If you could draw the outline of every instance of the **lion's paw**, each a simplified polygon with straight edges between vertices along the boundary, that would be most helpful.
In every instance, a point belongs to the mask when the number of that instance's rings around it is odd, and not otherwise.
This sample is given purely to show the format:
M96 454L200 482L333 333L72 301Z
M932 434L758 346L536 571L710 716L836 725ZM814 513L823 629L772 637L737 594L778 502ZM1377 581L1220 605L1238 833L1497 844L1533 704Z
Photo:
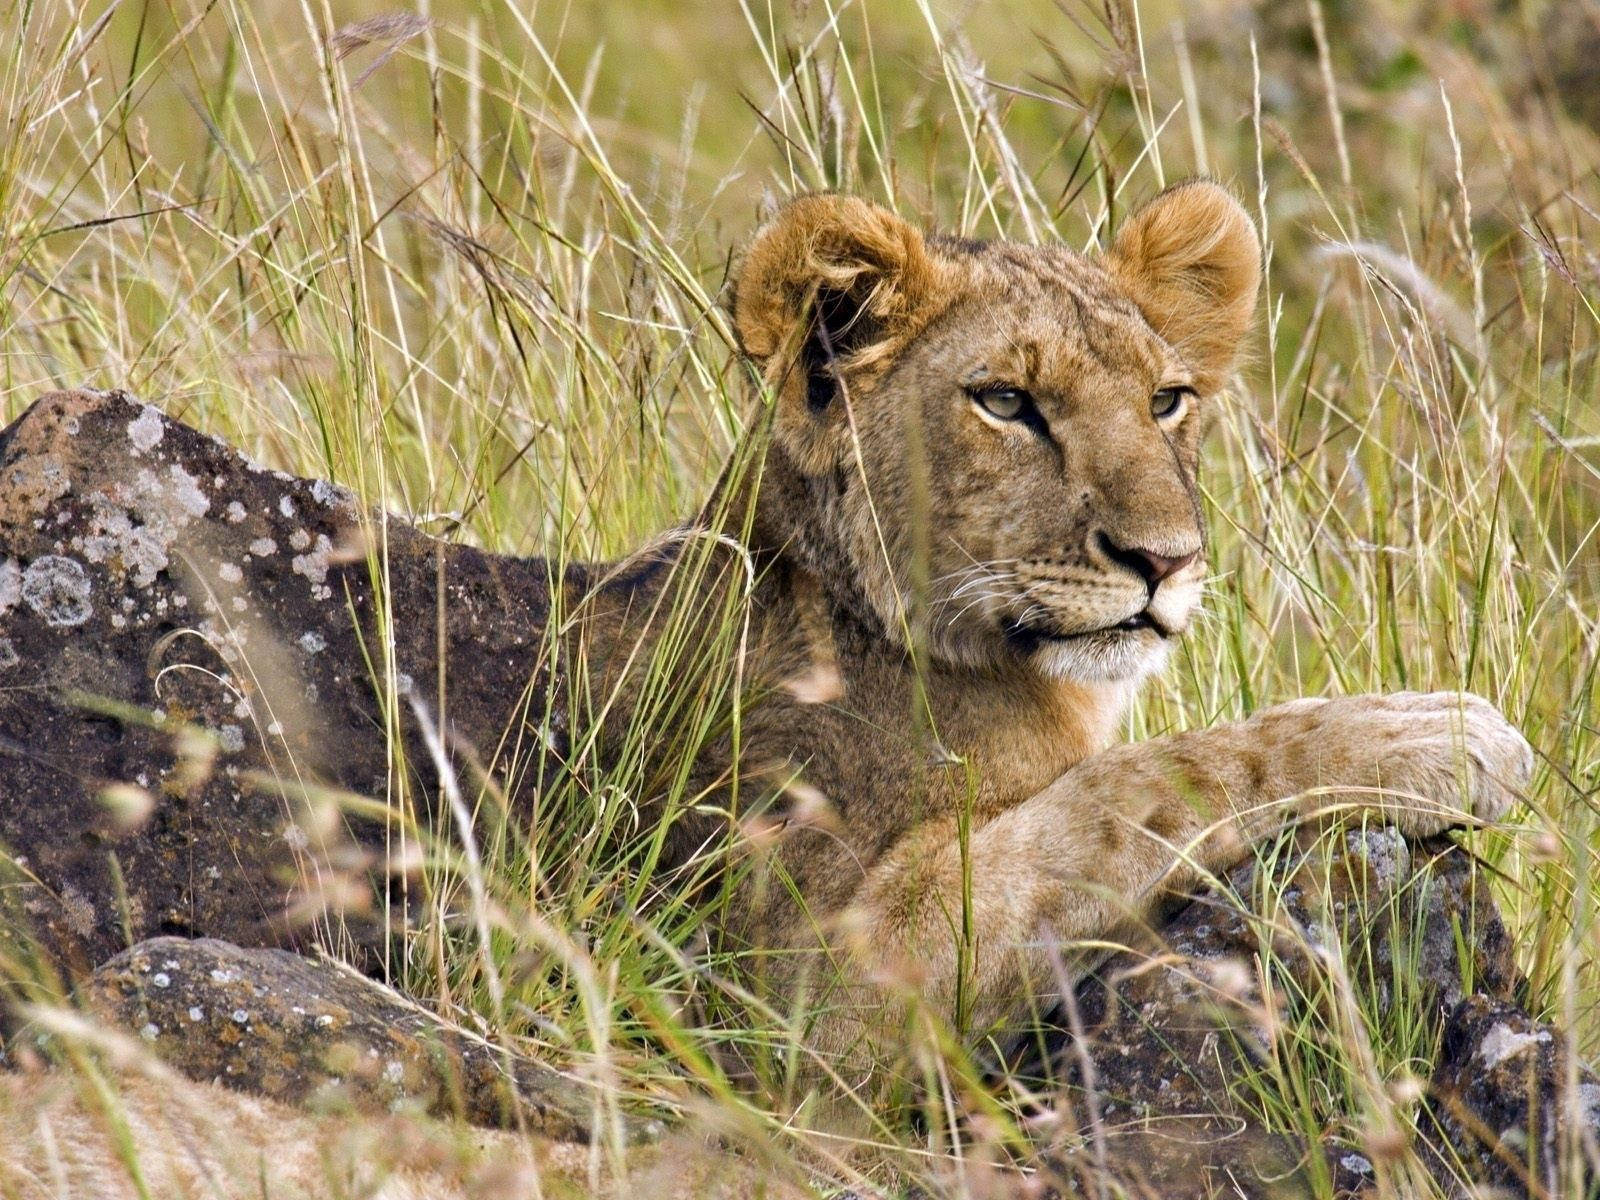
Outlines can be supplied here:
M1335 698L1319 706L1296 707L1288 714L1306 724L1300 739L1313 778L1304 781L1311 788L1328 789L1333 801L1380 812L1411 837L1427 836L1456 825L1498 822L1520 798L1532 774L1535 759L1530 744L1490 702L1472 693L1403 693Z

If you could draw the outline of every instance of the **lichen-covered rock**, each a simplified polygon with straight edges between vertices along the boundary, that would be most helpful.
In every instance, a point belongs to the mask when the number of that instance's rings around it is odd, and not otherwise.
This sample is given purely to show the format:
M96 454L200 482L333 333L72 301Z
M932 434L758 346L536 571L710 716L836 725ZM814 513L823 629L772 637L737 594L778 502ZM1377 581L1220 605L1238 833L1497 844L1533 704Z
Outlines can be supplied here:
M82 988L83 1002L96 1014L138 1035L159 1058L191 1079L212 1081L284 1102L373 1113L413 1110L493 1127L534 1129L556 1138L584 1138L595 1122L594 1092L546 1067L451 1025L394 992L340 964L273 949L250 950L212 939L157 938L141 943L98 968ZM631 1141L655 1136L655 1123L629 1118L624 1124Z
M1345 831L1332 850L1284 852L1273 870L1259 873L1253 860L1231 873L1227 895L1204 895L1188 903L1162 928L1158 950L1112 958L1076 991L1083 1039L1065 1038L1056 1055L1056 1076L1068 1079L1055 1115L1064 1130L1048 1168L1070 1192L1072 1179L1110 1175L1132 1195L1184 1200L1226 1195L1272 1199L1313 1195L1309 1155L1317 1154L1337 1196L1362 1196L1374 1181L1372 1165L1356 1146L1301 1147L1262 1128L1248 1107L1231 1100L1245 1071L1265 1060L1272 1037L1272 1008L1264 1004L1256 961L1264 943L1282 972L1305 994L1316 994L1322 956L1341 955L1357 978L1378 988L1380 1007L1397 969L1422 986L1438 1022L1463 998L1467 985L1508 998L1516 980L1510 941L1469 854L1444 841L1411 846L1392 828ZM1103 1151L1108 1173L1096 1166Z
M1464 1176L1475 1184L1496 1186L1509 1196L1592 1197L1600 1194L1600 1078L1574 1060L1566 1036L1507 1002L1476 994L1461 1001L1447 1022L1430 1089L1430 1106L1446 1147L1436 1154L1435 1172L1448 1187Z
M491 555L424 536L400 520L360 510L343 488L262 469L229 447L115 391L47 395L0 435L0 782L0 904L0 952L27 931L39 938L53 964L79 974L132 942L154 935L214 936L245 945L307 945L328 934L363 967L382 958L385 926L402 908L380 867L402 836L397 815L435 792L431 760L414 735L410 690L436 711L442 693L451 729L502 778L520 774L492 752L506 744L529 774L527 738L502 736L517 727L519 699L548 689L535 613L547 605L547 564ZM394 766L383 730L404 731L409 760ZM373 562L382 563L386 608L374 602ZM364 808L339 802L347 794L381 802Z

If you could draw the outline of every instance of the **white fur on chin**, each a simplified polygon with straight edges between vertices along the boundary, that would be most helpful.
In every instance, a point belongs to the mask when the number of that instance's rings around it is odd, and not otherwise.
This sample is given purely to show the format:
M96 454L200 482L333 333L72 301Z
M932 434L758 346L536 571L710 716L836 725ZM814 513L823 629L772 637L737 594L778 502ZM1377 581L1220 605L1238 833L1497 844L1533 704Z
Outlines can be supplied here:
M1171 651L1171 640L1145 633L1132 636L1111 634L1044 642L1032 652L1030 662L1045 677L1087 683L1137 683L1157 673L1165 666Z

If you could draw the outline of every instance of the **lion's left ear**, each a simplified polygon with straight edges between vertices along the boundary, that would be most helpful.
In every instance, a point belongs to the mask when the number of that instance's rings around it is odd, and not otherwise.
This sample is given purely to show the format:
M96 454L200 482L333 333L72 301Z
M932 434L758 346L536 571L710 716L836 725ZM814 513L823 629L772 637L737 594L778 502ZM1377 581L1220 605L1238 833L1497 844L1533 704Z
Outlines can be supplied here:
M1215 182L1196 180L1167 189L1132 215L1123 225L1103 263L1136 302L1157 333L1174 347L1196 372L1195 388L1204 394L1217 390L1231 367L1253 315L1261 269L1261 256L1255 228L1238 201Z

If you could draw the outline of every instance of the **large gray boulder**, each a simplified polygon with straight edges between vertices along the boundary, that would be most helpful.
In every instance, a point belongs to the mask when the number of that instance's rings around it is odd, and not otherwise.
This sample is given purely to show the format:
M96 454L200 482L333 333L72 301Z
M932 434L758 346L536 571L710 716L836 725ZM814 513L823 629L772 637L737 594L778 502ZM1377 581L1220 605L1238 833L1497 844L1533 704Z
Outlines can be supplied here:
M36 935L53 965L79 973L151 935L211 936L244 945L331 945L369 969L385 955L387 925L404 912L401 882L385 872L384 852L402 843L401 811L426 821L436 781L432 759L415 733L410 694L436 713L442 695L450 729L500 778L523 778L496 750L528 756L533 739L519 737L523 697L552 694L531 612L543 611L548 593L545 562L491 555L424 536L402 521L360 511L343 488L263 469L233 449L117 392L76 391L45 396L0 435L0 843L16 857L0 861L0 896L12 906L0 943ZM376 604L369 544L382 540L387 611ZM399 728L406 757L392 770L385 729Z

